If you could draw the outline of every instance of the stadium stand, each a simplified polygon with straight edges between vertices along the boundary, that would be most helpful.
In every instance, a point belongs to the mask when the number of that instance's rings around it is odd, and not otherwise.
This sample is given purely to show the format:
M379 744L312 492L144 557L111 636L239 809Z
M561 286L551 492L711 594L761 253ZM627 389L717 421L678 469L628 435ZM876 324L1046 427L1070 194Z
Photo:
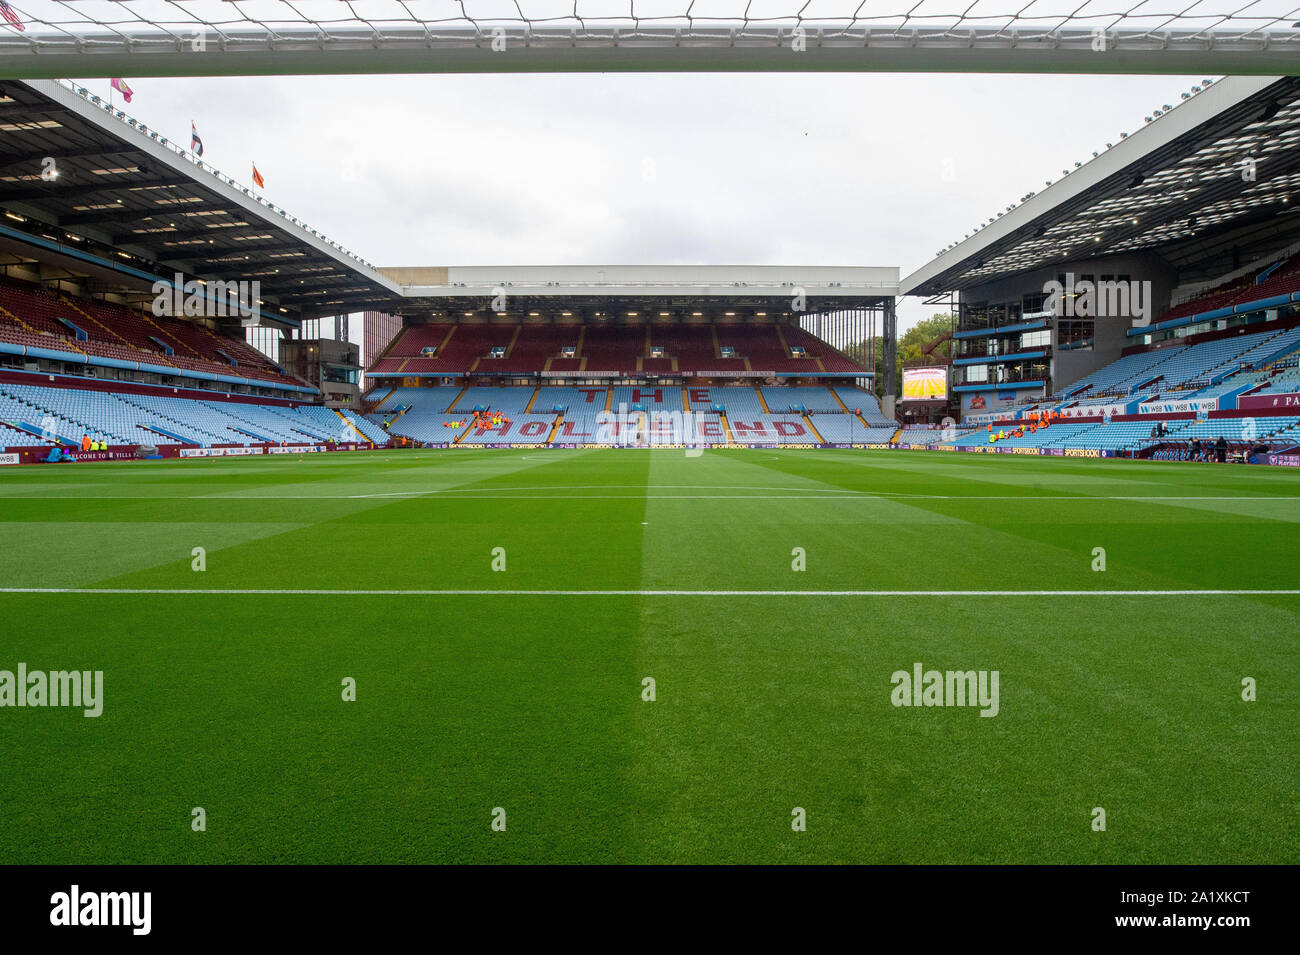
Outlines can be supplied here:
M836 414L810 414L809 418L818 433L826 443L842 444L847 443L889 443L898 430L896 425L881 427L867 427L856 415L841 413Z
M557 444L600 444L611 443L608 425L602 427L602 423L606 420L603 412L588 413L584 412L576 415L565 414L554 440Z
M1279 260L1254 275L1238 276L1171 307L1157 318L1156 324L1208 313L1231 306L1243 306L1300 291L1300 252Z
M36 447L48 444L49 442L33 434L11 428L6 425L0 424L0 450L12 448ZM0 394L0 415L4 412L5 397Z
M381 384L370 390L367 415L325 407L99 391L29 384L0 384L0 440L8 447L35 447L52 439L71 445L84 437L112 444L195 445L410 441L480 447L520 444L763 444L911 444L974 447L988 444L987 430L963 428L947 443L934 428L901 428L883 414L874 394L838 381L815 385L817 368L829 368L839 353L794 326L728 324L613 326L433 323L407 326L376 364L401 369L403 376L478 374L485 364L518 373L568 360L592 372L665 373L735 361L753 371L808 372L797 385L640 384L515 386L482 383L416 387ZM1300 388L1300 325L1255 323L1233 333L1217 332L1124 356L1020 412L1056 408L1074 419L996 442L1004 449L1094 449L1140 453L1218 439L1288 445L1300 440L1297 418L1247 418L1233 410L1241 396L1291 393ZM241 374L286 379L277 367L245 342L226 341L204 327L142 315L117 304L71 299L8 280L0 282L0 339L161 362L176 368L240 368ZM1098 421L1099 409L1121 401L1130 414L1144 401L1196 399L1225 409L1209 420L1192 421L1190 413L1168 415L1168 434L1152 437L1155 412L1124 421ZM1256 291L1300 282L1300 263L1291 263L1249 286ZM509 420L484 430L473 427L474 410L499 411ZM736 349L735 360L717 357L723 344ZM557 357L567 344L578 353L572 360ZM504 357L490 358L492 348L504 349Z
M274 384L300 383L243 340L220 336L202 326L175 319L153 317L118 304L50 293L38 286L10 279L0 280L0 349L4 344L66 353L89 363L125 363L150 365L161 373L197 372L207 376L232 375Z
M682 387L678 386L620 386L613 389L612 408L616 410L624 406L630 410L661 411L683 411Z
M945 433L941 430L933 428L925 428L909 427L901 430L898 434L896 443L901 444L936 445L942 442L945 438ZM973 432L973 429L954 430L950 438L954 438L963 434Z
M734 370L736 365L743 369L743 361L729 360L726 366L719 366L720 358L715 354L713 330L712 326L690 326L670 325L666 326L651 326L650 345L662 346L670 362L675 360L677 371L725 370L728 365Z
M1047 438L1049 442L1041 446L1077 449L1103 449L1120 450L1137 449L1151 444L1150 432L1153 424L1150 420L1129 422L1112 422L1108 424L1094 424L1091 428L1082 426L1074 433L1055 439L1051 432L1056 426L1038 434Z
M499 373L531 373L548 369L548 361L561 358L561 348L566 345L577 345L581 334L581 326L576 324L552 326L523 324L503 359L485 358L478 370Z
M897 423L882 413L878 399L872 394L861 389L838 386L833 390L849 411L860 409L862 418L870 425L876 427L897 427Z
M482 446L516 444L545 444L554 427L555 415L522 415L513 417L506 423L483 430L469 427L464 437L458 442L462 445L478 445Z
M761 403L756 389L746 386L722 386L706 388L689 388L688 393L691 402L692 410L699 410L699 405L703 404L707 409L720 408L728 415L761 416L767 413ZM695 396L701 392L705 393L704 402L698 402Z
M773 412L797 411L801 413L843 413L845 410L828 387L768 387L760 388L769 409Z
M268 405L140 394L115 394L99 391L5 383L0 385L0 438L7 447L50 445L50 436L65 445L76 445L84 436L113 445L248 445L268 443L308 444L321 442L352 443L361 439L349 420L372 441L387 442L387 436L357 415L338 414L321 406Z
M728 413L728 425L735 441L741 444L754 444L771 445L812 443L817 440L802 415L779 414L735 415Z
M608 397L608 387L540 387L532 404L532 413L543 413L561 410L572 416L589 411L593 414L605 408Z
M581 348L582 370L588 372L629 372L637 370L637 358L643 354L645 329L612 327L594 325L585 328Z
M765 371L787 374L864 373L864 369L820 339L794 325L745 325L724 323L627 325L502 323L418 324L405 327L371 369L371 373L412 375L517 374L569 371L573 372L666 375L680 373L706 374L710 372ZM734 348L734 357L722 358L723 346ZM565 346L574 348L573 358L560 357ZM505 349L502 357L492 357L493 348ZM792 349L803 348L805 355L797 358Z
M1292 431L1300 418L1278 416L1274 417L1254 417L1220 418L1197 422L1190 422L1171 429L1165 441L1189 441L1194 438L1214 440L1221 436L1232 442L1270 441L1273 437Z
M430 412L422 412L404 415L390 424L386 430L389 435L404 436L416 441L428 443L450 443L462 438L468 431L468 423L471 416ZM447 426L456 423L462 424L464 428L454 429Z
M1261 331L1131 354L1122 357L1063 389L1042 406L1054 408L1085 408L1091 404L1107 404L1121 398L1152 398L1158 396L1177 398L1216 398L1238 390L1246 391L1265 380L1265 375L1254 367L1254 363L1289 350L1300 349L1300 326L1287 329Z
M1293 367L1279 369L1264 379L1263 383L1253 394L1265 394L1292 393L1300 391L1300 367Z
M501 411L512 417L524 414L534 390L530 388L484 386L484 387L467 387L456 402L454 411L468 413L478 410Z
M1198 343L1176 351L1173 355L1153 367L1152 371L1160 375L1160 386L1164 389L1193 390L1209 383L1209 377L1217 371L1223 370L1241 360L1244 355L1271 342L1280 346L1282 342L1282 335L1264 332Z
M1160 363L1172 357L1173 352L1183 350L1178 348L1132 354L1123 357L1073 383L1054 397L1061 398L1068 396L1113 396L1128 395L1131 386L1154 377L1151 370Z
M1069 442L1081 434L1092 430L1100 426L1097 422L1061 422L1035 432L1027 432L1021 437L1008 437L997 441L995 446L1005 448L1027 448L1074 447ZM971 447L991 444L988 432L977 430L966 434L960 435L950 442L941 442L958 447Z
M374 415L381 418L387 413L396 413L399 409L407 407L427 413L441 414L447 411L464 389L457 387L433 387L429 388L407 387L390 389L376 407Z

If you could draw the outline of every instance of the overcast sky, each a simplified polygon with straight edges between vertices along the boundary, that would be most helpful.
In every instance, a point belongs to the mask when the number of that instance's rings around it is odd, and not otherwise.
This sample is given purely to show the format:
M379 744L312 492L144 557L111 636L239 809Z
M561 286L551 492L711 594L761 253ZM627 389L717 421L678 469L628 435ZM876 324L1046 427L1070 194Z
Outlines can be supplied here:
M989 217L1143 123L1143 117L1204 78L860 74L660 75L607 74L135 79L128 113L177 142L187 141L192 118L205 144L204 160L246 184L255 159L272 201L377 265L606 264L750 264L899 266L904 276ZM910 298L900 304L900 332L933 310ZM107 79L80 83L107 96Z

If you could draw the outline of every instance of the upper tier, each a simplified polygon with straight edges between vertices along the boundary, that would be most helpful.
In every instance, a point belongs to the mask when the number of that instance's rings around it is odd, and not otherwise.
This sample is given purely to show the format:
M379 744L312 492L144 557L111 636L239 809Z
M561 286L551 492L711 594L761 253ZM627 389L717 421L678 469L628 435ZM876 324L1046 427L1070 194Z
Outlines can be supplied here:
M503 323L499 324L421 324L406 326L370 370L370 376L533 374L547 372L645 374L656 375L740 372L808 375L831 374L868 374L865 369L811 333L792 325L746 325L718 323L610 326L573 323L555 325ZM722 357L726 348L732 349L731 357ZM498 358L492 355L497 348L504 350Z

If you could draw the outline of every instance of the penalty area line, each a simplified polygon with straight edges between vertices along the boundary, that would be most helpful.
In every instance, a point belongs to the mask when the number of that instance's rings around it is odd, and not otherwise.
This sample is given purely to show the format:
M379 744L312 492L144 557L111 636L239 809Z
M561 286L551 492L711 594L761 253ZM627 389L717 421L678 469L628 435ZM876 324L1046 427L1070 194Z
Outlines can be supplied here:
M670 589L542 590L512 589L418 589L200 588L68 588L2 587L0 594L125 596L134 595L169 596L317 596L450 597L473 596L504 597L1036 597L1295 596L1300 595L1300 589L1175 589L1091 590L692 590Z

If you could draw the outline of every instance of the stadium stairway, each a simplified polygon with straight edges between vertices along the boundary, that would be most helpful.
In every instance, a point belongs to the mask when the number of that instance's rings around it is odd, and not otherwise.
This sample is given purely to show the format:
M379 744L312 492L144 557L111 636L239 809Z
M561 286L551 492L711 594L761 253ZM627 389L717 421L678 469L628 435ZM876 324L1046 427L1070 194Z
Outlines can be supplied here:
M547 437L546 444L553 444L564 419L564 412L557 413L550 432ZM534 400L537 397L534 394ZM531 409L531 400L529 405Z
M0 396L16 403L14 411L24 407L32 409L30 414L24 413L28 417L40 422L45 425L47 417L53 419L61 435L78 435L77 445L80 435L89 435L92 440L103 440L112 443L130 443L131 434L122 435L101 424L94 423L93 416L87 417L83 414L88 409L78 402L78 394L44 386L9 385L0 389ZM40 435L42 429L38 428L32 432Z
M812 421L809 415L805 413L802 417L809 429L818 444L824 444L826 443Z
M60 302L80 314L86 322L91 323L116 340L124 347L135 350L139 350L139 346L119 334L108 325L80 306L66 296L60 296ZM170 365L174 363L167 360L166 355L158 354L155 360Z
M230 425L227 427L234 432L251 438L258 443L279 444L280 441L268 436L251 431L241 427Z
M724 409L719 415L726 438L726 443L729 445L735 444L734 439L730 426L727 413Z
M235 432L253 437L256 441L276 444L290 440L290 431L315 441L314 437L296 427L281 428L278 422L267 420L266 414L261 414L262 420L257 420L252 416L264 410L256 406L241 407L238 412L231 406L218 406L206 401L200 401L210 411L224 415L235 420L239 424L227 424L226 427ZM274 431L282 431L281 435L275 435ZM278 413L270 412L273 416Z
M335 432L321 427L311 427L312 422L297 414L289 414L272 407L266 407L262 409L264 416L269 415L268 423L273 423L278 427L283 428L287 427L289 432L298 434L312 441L321 441L328 440Z
M156 329L158 338L167 340L173 343L173 351L177 350L176 346L189 353L192 358L200 360L207 360L203 354L180 335L174 334L157 322L149 314L141 312L141 317L146 323Z
M126 405L129 413L145 415L151 420L148 427L160 434L166 435L184 444L201 443L219 443L227 440L228 436L219 435L214 432L180 420L155 407L151 407L140 400L135 400L125 395L113 395L116 399ZM205 441L196 441L196 437L208 439Z
M3 421L0 421L0 448L34 447L50 443L48 440L43 440L24 430L6 425Z
M464 396L469 389L469 386L464 386L446 409L446 413L452 413L454 410L456 405Z
M80 440L75 440L56 430L41 427L35 424L18 420L7 420L2 423L10 429L23 435L39 439L39 443L53 443L65 447L80 448Z
M136 425L140 428L149 431L166 438L178 444L188 444L192 443L192 439L178 433L170 431L157 423L148 425Z
M37 329L3 306L0 306L0 316L3 316L32 335L41 334ZM72 340L63 338L56 340L59 348L65 347L80 354L84 357L90 356Z
M356 434L358 441L362 443L369 444L373 446L373 442L360 431L355 424L346 417L338 409L334 409L334 414L338 416L345 428Z

